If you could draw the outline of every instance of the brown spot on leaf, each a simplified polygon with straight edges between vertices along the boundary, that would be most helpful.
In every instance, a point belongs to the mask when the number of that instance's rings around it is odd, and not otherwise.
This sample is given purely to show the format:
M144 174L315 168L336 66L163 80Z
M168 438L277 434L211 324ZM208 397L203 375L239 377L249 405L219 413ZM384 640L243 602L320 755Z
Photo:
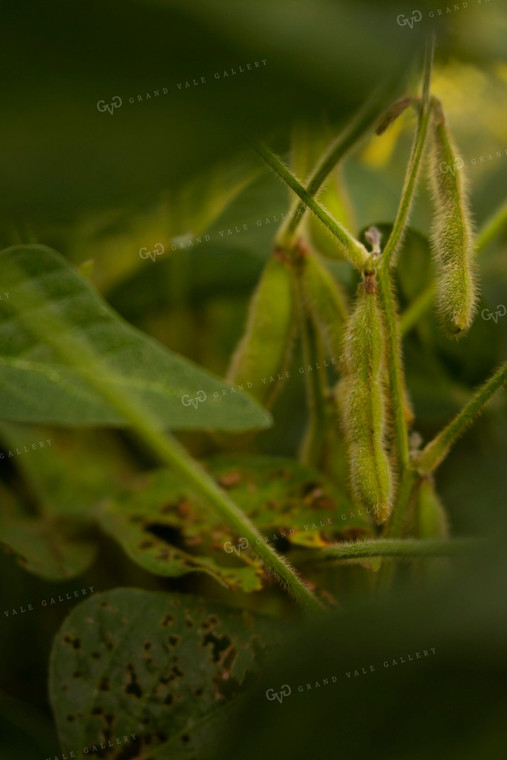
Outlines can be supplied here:
M131 694L140 699L143 693L141 688L138 682L137 677L135 673L134 667L131 663L127 663L127 668L130 678L130 683L127 684L125 691L127 694Z
M238 485L242 479L242 474L237 470L235 471L231 471L220 476L218 479L219 484L226 489L231 488Z

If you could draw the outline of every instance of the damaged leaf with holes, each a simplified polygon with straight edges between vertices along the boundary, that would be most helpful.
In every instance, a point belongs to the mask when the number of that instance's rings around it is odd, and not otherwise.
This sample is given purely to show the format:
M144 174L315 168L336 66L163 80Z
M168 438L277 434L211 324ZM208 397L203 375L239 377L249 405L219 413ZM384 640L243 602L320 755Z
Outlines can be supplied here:
M120 543L128 555L145 569L159 575L175 577L191 572L206 572L224 586L248 592L262 588L262 565L240 536L234 536L209 511L205 510L173 473L164 469L140 476L128 489L99 505L96 515L101 527L114 539ZM344 538L363 537L371 533L368 515L355 507L321 474L292 460L279 457L232 456L218 456L207 463L208 470L256 525L265 541L269 541L281 551L289 552L292 546L319 547Z
M108 748L97 752L97 756L118 760L130 758L204 758L214 723L225 719L227 710L277 640L280 624L245 611L237 611L185 595L122 588L93 596L75 608L64 622L54 641L50 665L50 695L63 752L103 744ZM136 736L130 743L117 744L115 738Z

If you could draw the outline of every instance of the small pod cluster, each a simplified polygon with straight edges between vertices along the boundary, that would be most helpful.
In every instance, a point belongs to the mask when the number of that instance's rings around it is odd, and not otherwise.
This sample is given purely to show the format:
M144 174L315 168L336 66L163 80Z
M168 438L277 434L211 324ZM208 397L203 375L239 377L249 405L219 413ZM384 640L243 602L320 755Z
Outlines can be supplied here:
M272 403L283 379L283 375L288 363L295 325L294 283L288 265L276 253L268 260L255 293L250 303L246 328L233 356L226 379L232 384L242 386L267 407Z
M385 447L386 425L386 404L383 380L384 337L373 274L367 275L358 292L355 307L350 317L344 340L344 373L339 393L345 432L348 444L349 464L352 489L356 500L370 512L378 523L386 522L392 506L392 476L389 458Z
M435 208L435 219L432 230L432 253L436 268L437 281L436 304L438 313L447 332L457 338L471 326L477 300L477 293L474 269L474 240L463 171L463 160L459 158L451 136L440 103L434 99L432 105L430 164L430 182Z

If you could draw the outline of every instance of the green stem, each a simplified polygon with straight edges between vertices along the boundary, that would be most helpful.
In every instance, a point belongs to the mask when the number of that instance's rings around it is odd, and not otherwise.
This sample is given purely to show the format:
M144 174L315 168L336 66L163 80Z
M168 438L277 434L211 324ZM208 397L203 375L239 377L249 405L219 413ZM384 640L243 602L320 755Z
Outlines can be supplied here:
M404 336L411 330L422 316L431 306L434 294L435 284L432 282L415 300L405 311L400 319L400 333ZM489 244L507 225L507 200L490 216L483 226L477 237L475 249L476 255L479 255Z
M306 187L306 191L310 196L314 197L331 172L344 157L347 153L375 123L378 118L381 108L380 97L373 97L358 113L342 133L337 136L320 159L311 174ZM303 218L307 207L306 203L300 200L295 209L293 214L281 227L277 237L277 242L282 248L290 247L294 240L296 231Z
M391 407L393 411L395 436L398 460L401 473L409 466L409 452L408 433L404 415L403 382L403 375L400 354L400 344L396 314L391 286L389 270L381 267L377 273L379 289L379 297L383 316L384 328L387 351L387 362L391 399Z
M335 560L344 560L360 558L393 557L409 560L424 557L435 557L464 554L470 550L481 545L480 540L470 539L427 539L423 540L413 539L380 539L338 544L319 549L317 553L313 554L311 561L315 562Z
M474 420L477 415L481 413L487 401L507 380L507 361L476 392L471 399L456 416L423 450L415 463L420 473L425 474L432 472L444 459L452 446Z
M187 452L172 435L160 431L158 420L145 406L122 389L121 380L100 358L89 343L62 321L53 316L44 299L33 287L23 289L23 306L18 313L30 331L37 335L43 343L49 344L65 364L69 365L116 410L134 430L139 437L158 458L182 477L202 500L213 508L234 534L247 539L252 550L256 552L287 592L302 605L315 610L321 610L322 606L288 563L268 544L263 541L261 535L251 521L205 471ZM16 264L12 270L17 271Z
M423 85L423 92L419 116L418 126L411 153L405 177L403 190L395 221L390 235L382 255L381 266L387 268L391 265L393 259L401 246L413 201L423 154L431 111L429 94L434 42L432 38L427 47L424 66Z
M277 175L298 195L303 202L320 220L340 243L343 249L344 254L348 259L359 271L363 271L370 257L364 246L359 242L338 222L326 211L321 207L294 176L279 158L262 143L256 142L254 147L257 152Z

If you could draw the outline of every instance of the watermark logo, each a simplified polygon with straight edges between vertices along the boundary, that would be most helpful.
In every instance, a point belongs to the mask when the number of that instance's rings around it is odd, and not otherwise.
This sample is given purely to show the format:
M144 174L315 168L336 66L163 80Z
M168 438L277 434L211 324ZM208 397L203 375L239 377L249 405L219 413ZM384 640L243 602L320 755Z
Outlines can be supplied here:
M164 244L158 243L153 247L153 251L149 251L146 247L142 247L139 251L139 254L142 259L152 258L150 259L154 262L157 256L162 255L165 251Z
M403 14L399 14L397 17L397 21L398 25L403 26L408 26L413 30L414 24L422 21L422 14L420 10L414 10L411 16L407 17Z
M276 692L272 689L268 689L266 692L266 698L270 701L277 700L282 704L284 697L290 696L291 692L291 687L287 684L285 684L280 687L280 691Z
M224 549L226 553L230 553L235 552L239 556L242 550L248 549L249 543L247 539L243 537L241 537L237 545L232 545L230 541L226 542L224 545Z
M103 100L97 101L97 109L101 112L105 112L106 110L111 114L109 115L114 115L114 110L122 106L122 100L120 96L114 96L111 103L107 103Z
M450 163L444 161L439 163L440 173L446 173L451 172L454 177L457 170L463 169L464 165L464 161L461 157L457 157L453 164L448 164Z
M494 313L487 309L483 309L481 313L482 319L488 321L492 319L497 323L499 317L504 317L507 313L507 309L505 305L498 305L496 310Z
M187 407L191 405L196 409L197 409L199 403L205 402L207 398L207 394L203 390L199 390L195 398L191 398L188 394L184 395L181 400L183 405Z

